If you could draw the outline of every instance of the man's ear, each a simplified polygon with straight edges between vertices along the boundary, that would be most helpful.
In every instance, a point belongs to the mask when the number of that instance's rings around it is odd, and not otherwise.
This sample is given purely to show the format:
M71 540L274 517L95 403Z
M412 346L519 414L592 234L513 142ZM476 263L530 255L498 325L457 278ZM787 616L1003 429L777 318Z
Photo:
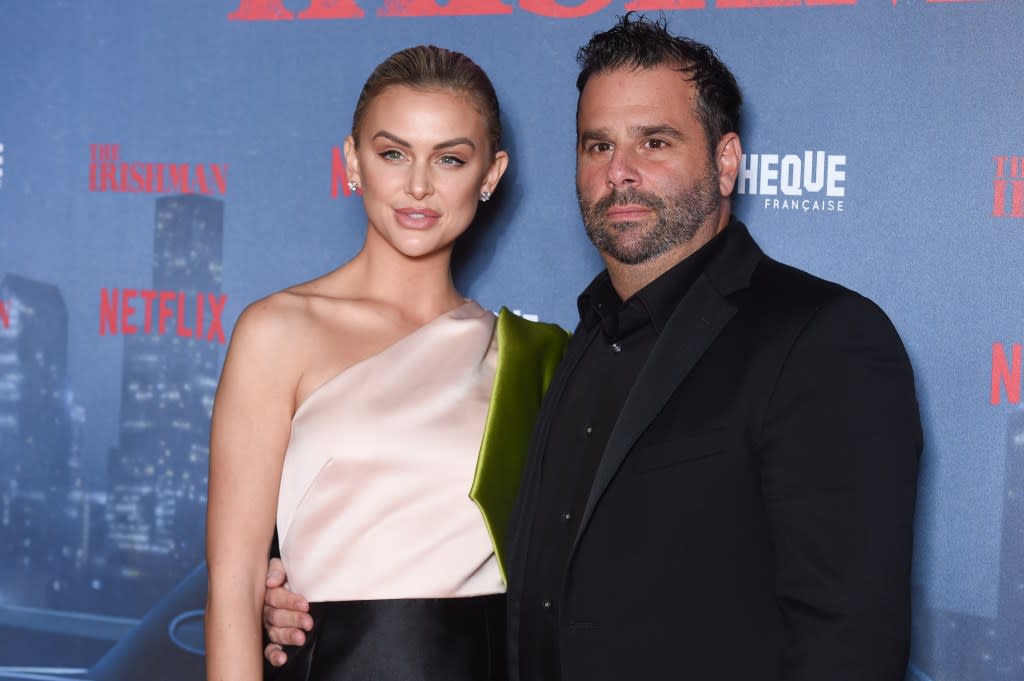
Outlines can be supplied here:
M733 192L737 179L743 152L739 136L734 132L724 134L716 148L715 162L719 173L719 188L721 196L729 197Z

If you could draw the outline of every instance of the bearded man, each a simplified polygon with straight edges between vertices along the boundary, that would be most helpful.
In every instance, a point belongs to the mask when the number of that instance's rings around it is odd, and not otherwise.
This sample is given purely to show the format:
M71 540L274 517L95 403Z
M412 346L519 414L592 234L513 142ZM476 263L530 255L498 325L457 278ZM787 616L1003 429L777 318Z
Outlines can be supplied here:
M509 581L509 626L513 676L524 681L653 679L830 681L903 680L908 656L912 527L921 432L911 368L902 344L884 313L860 295L766 258L730 209L742 152L738 131L741 96L734 77L708 46L671 35L662 23L627 16L581 49L577 122L577 192L585 226L607 267L578 298L581 321L542 409L512 522Z

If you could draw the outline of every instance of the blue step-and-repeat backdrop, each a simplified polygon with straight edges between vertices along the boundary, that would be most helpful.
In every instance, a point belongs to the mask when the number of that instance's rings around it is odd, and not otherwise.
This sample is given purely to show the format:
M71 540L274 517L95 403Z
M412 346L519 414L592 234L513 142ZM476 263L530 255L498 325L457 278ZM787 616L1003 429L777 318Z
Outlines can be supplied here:
M492 310L501 306L573 327L576 294L601 267L580 225L573 190L576 47L629 8L665 14L674 30L714 45L745 89L744 162L735 209L770 255L866 293L885 307L905 340L915 366L926 434L916 534L914 644L908 679L1024 680L1024 410L1021 403L1024 326L1024 3L1017 0L393 0L0 0L0 556L0 679L202 679L203 540L210 407L232 324L247 302L336 267L359 248L366 223L359 200L347 190L340 148L360 86L374 65L401 47L429 42L466 52L490 72L502 101L512 166L457 254L459 287Z

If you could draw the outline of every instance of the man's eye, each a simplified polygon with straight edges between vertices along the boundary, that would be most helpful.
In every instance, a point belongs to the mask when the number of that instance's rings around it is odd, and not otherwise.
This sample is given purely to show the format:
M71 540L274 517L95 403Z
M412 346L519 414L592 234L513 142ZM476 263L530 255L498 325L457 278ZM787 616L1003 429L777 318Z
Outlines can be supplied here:
M651 139L646 142L647 147L653 149L661 149L667 146L667 144L664 140L656 139Z
M592 152L603 153L612 150L612 145L607 142L597 142L592 144L590 148Z

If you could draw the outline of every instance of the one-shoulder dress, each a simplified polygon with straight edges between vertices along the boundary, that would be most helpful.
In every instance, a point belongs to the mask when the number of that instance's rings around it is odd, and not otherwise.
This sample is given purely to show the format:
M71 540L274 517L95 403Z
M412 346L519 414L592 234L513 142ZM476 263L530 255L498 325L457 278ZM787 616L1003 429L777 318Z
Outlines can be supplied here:
M528 341L472 300L424 325L377 354L350 367L315 389L296 410L283 466L277 513L278 542L291 589L309 599L314 626L302 648L288 648L289 661L283 668L266 672L269 679L316 681L499 681L506 676L503 572L495 551L500 548L528 437L541 395L564 347L565 333L542 328L541 359L499 369L499 337L521 358L534 356ZM513 405L498 407L497 375ZM485 455L480 442L490 440L498 451ZM501 318L519 327L529 323L505 318Z

